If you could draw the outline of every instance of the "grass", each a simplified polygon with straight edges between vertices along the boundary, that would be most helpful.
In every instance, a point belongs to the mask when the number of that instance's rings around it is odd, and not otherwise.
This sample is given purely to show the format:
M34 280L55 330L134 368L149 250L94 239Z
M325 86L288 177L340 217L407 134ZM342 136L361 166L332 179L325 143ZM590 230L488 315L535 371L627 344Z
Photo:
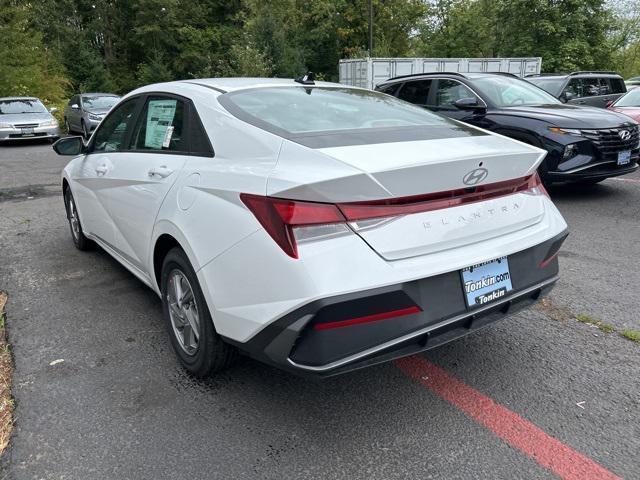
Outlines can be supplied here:
M8 444L13 425L13 417L14 403L11 394L11 382L13 370L13 366L10 348L6 336L5 325L4 306L7 300L7 295L0 291L0 454L5 450Z
M635 342L640 343L640 332L634 330L628 329L623 330L619 334L623 337L627 339Z
M615 332L615 327L612 325L584 314L578 314L574 316L579 322L588 324L593 325L600 329L603 333L611 333Z
M585 314L577 314L565 307L557 305L550 298L544 298L535 307L551 319L562 322L570 320L574 320L597 327L601 331L606 334L617 333L622 337L633 342L640 343L640 331L630 329L626 329L619 331L612 325L603 321Z

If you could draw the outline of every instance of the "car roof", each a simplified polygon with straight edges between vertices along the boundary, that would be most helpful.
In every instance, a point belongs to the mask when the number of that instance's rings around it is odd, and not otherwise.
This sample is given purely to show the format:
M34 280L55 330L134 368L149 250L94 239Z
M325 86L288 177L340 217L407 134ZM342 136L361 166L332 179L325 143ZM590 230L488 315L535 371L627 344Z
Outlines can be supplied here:
M557 78L562 79L570 77L603 77L618 78L622 78L618 73L610 71L579 71L577 72L568 73L546 74L539 74L527 75L526 79L544 79Z
M226 78L212 78L183 80L175 82L169 82L169 84L181 84L188 83L208 87L219 91L223 93L242 90L255 88L276 87L286 87L315 86L341 88L359 88L337 83L320 81L315 81L313 85L305 85L295 82L294 79L274 78L242 77L228 77Z
M485 78L499 76L521 79L519 76L505 72L467 72L463 73L457 72L424 72L426 73L421 73L392 77L378 84L380 86L390 83L394 83L408 80L409 79L415 79L437 77L436 76L468 79L472 79Z
M79 93L75 95L88 96L108 96L119 97L119 95L117 94L111 93L91 92L82 92L84 93Z
M0 101L4 101L21 100L40 100L36 97L18 96L15 96L11 97L0 97Z

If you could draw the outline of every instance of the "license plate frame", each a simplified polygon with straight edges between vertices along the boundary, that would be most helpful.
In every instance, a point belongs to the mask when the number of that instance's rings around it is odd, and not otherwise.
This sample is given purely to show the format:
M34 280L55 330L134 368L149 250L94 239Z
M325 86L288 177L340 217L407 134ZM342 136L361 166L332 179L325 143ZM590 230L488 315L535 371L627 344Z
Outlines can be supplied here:
M35 131L33 127L29 127L31 128L21 128L21 135L26 136L31 136L35 135Z
M618 166L628 165L631 161L631 152L630 150L626 150L624 151L618 152L617 163Z
M512 279L508 259L508 257L504 256L499 258L478 264L463 268L460 272L460 276L462 284L462 289L466 304L469 309L478 308L490 304L507 296L513 290Z

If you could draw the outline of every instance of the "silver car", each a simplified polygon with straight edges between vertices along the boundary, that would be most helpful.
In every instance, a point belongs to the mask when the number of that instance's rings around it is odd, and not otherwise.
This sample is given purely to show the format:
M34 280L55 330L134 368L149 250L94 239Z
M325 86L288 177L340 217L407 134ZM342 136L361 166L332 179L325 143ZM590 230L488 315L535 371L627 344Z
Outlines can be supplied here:
M49 111L38 98L32 97L2 97L0 100L0 142L12 140L35 139L48 139L51 141L58 139L60 135L58 123L52 114L57 109L53 108Z
M104 117L110 110L121 99L117 95L105 93L84 93L73 96L70 100L64 111L64 117L65 125L69 133L75 132L80 133L87 139L90 135Z

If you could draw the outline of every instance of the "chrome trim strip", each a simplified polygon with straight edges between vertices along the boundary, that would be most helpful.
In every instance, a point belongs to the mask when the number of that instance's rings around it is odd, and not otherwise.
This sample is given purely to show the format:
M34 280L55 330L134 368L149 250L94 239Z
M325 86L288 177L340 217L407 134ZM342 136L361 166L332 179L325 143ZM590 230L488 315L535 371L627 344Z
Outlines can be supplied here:
M298 369L315 372L325 372L356 361L398 344L458 321L484 311L495 308L509 301L526 295L536 290L547 286L554 283L559 279L559 274L540 283L521 291L516 292L498 303L492 303L486 306L473 311L469 311L442 321L437 324L428 326L423 329L413 332L371 348L325 365L319 366L311 366L295 363L291 358L287 358L288 363Z

